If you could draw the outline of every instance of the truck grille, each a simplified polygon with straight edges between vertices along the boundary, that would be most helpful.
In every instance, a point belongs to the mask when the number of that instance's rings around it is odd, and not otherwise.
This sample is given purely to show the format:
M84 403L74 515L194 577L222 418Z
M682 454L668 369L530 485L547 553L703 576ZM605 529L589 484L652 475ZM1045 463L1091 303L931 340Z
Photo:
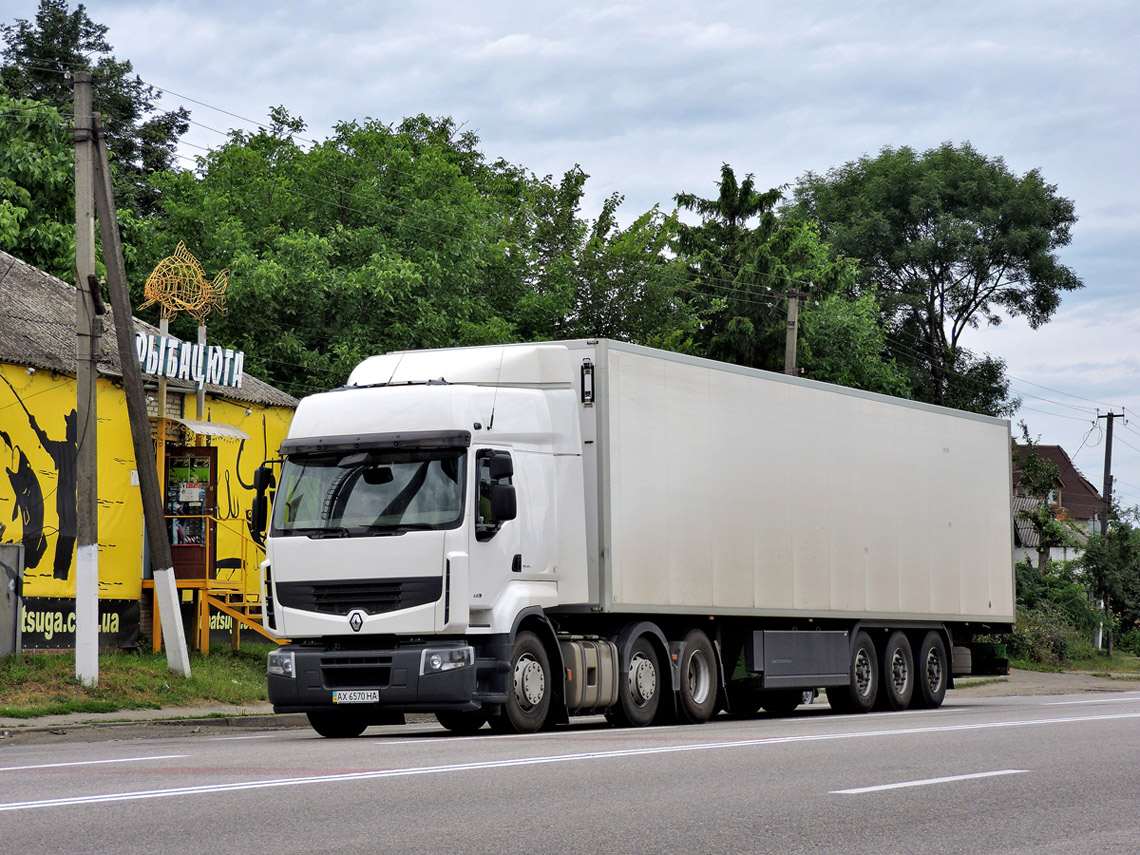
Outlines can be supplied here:
M383 688L389 685L391 673L391 656L333 656L321 657L321 669L323 684L327 689L346 688Z
M379 614L414 607L439 600L443 590L442 577L412 577L376 580L357 580L350 582L277 582L278 602L283 606L313 612L341 615L346 615L354 609L360 609L369 614Z

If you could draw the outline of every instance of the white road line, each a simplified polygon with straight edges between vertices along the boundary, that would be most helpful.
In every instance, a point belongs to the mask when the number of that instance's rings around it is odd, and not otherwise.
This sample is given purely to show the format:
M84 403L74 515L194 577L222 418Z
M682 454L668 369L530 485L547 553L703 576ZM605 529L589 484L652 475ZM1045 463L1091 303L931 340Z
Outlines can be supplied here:
M670 754L674 753L775 746L799 743L888 737L989 729L1030 727L1056 724L1098 722L1140 718L1140 712L1061 717L1020 721L1007 721L807 735L612 750L433 766L374 770L339 774L200 785L188 787L100 794L19 802L0 803L0 812L234 792L241 791L452 773Z
M267 734L262 734L242 736L218 737L213 737L208 741L233 741L242 740L265 739L279 737L283 734L280 733L271 733Z
M167 755L123 758L80 761L6 767L0 767L0 772L20 771L40 769L70 767L92 765L146 761L184 758L190 755Z
M950 776L866 787L832 791L831 794L862 794L874 792L932 785L953 782L1028 773L1028 770L1003 770Z
M1088 705L1096 704L1117 703L1132 701L1133 702L1138 699L1134 697L1121 697L1117 698L1112 698L1092 700L1056 702L1047 702L1041 705L1050 706Z

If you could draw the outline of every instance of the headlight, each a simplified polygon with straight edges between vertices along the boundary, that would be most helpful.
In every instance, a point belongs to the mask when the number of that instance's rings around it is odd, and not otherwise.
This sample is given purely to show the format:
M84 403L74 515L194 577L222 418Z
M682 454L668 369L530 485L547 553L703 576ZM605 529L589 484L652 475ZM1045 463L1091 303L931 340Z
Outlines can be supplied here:
M269 652L267 663L267 671L269 675L274 675L289 678L296 678L294 654L292 651L281 651L277 650Z
M470 646L431 649L424 649L421 659L421 675L441 672L474 665L474 649Z

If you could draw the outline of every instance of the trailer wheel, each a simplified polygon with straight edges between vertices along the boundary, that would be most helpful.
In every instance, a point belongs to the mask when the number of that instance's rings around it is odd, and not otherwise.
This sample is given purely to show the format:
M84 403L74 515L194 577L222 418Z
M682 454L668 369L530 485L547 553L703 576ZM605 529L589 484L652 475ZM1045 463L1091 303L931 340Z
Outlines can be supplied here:
M879 689L879 667L875 647L869 635L864 631L859 631L853 641L849 676L850 682L848 686L830 687L826 690L829 704L834 711L842 713L865 713L870 711L874 706Z
M316 711L307 713L307 717L312 728L320 735L327 738L350 738L358 736L367 728L368 724L367 720L361 716L341 711Z
M685 717L692 723L705 723L715 711L718 685L717 672L713 647L706 634L701 629L693 629L684 638L684 649L680 665L680 693L681 707Z
M546 651L540 640L534 633L523 631L518 634L511 655L511 679L503 712L490 719L491 726L498 732L531 733L539 731L545 723L550 706L552 685L550 664Z
M939 632L931 631L926 634L918 651L917 663L917 689L913 697L913 705L926 708L937 708L943 703L948 683L948 673L946 647Z
M619 726L643 727L652 724L657 712L663 683L658 656L652 644L646 636L640 636L633 644L630 650L629 662L624 677L619 680L619 703L607 713L607 720Z
M474 711L442 711L435 713L438 722L446 729L456 734L471 735L479 731L488 720L487 714L480 710Z
M880 665L881 685L877 699L877 708L890 711L904 710L910 705L914 690L915 674L913 656L910 644L904 632L896 630L891 634L882 650Z

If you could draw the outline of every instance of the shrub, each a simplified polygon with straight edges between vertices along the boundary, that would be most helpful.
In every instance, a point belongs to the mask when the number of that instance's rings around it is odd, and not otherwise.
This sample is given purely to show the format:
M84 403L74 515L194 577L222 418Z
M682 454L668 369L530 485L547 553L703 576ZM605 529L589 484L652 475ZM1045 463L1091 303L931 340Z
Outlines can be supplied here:
M1073 625L1063 609L1056 604L1043 601L1033 607L1019 610L1014 633L1005 639L1012 657L1043 665L1059 665L1070 659L1092 656L1094 648L1087 634Z
M1115 640L1115 646L1117 650L1124 651L1140 657L1140 628L1134 627L1121 633Z

